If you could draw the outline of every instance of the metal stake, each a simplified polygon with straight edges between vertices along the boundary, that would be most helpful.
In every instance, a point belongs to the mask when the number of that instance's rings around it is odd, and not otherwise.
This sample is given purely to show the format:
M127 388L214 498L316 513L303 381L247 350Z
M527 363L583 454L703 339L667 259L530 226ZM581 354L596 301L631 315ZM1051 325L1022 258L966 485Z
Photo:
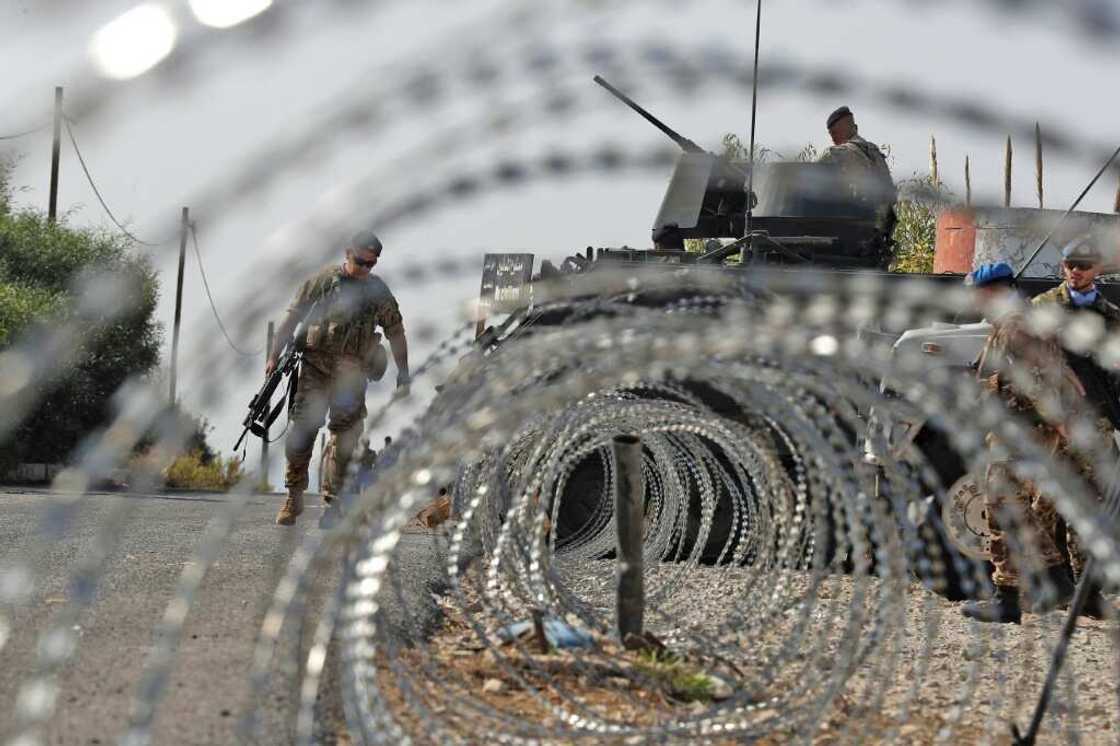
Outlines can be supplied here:
M1012 183L1012 172L1013 150L1012 141L1009 135L1006 142L1005 157L1004 184L1005 188L1005 196L1004 203L1005 207L1010 207L1011 203Z
M617 571L617 623L620 640L626 648L631 640L640 646L643 632L644 599L642 554L644 513L643 504L644 490L642 474L642 448L640 438L635 435L618 435L613 440L613 450L616 467L615 510L617 537L616 567Z
M1075 628L1094 585L1093 580L1095 558L1089 557L1084 566L1052 656L1046 680L1026 735L1021 734L1017 724L1012 723L1013 746L1034 746L1051 698ZM1120 474L1113 472L1108 491L1104 496L1104 512L1108 518L1115 519L1120 506Z
M1062 627L1059 638L1052 655L1051 664L1038 702L1034 711L1030 725L1026 734L1022 736L1016 724L1011 724L1015 746L1034 746L1063 664L1071 638L1093 585L1091 579L1094 561L1091 556L1087 561Z
M1036 121L1036 187L1039 206L1040 210L1044 208L1044 187L1043 183L1044 179L1043 162L1043 146L1040 125Z

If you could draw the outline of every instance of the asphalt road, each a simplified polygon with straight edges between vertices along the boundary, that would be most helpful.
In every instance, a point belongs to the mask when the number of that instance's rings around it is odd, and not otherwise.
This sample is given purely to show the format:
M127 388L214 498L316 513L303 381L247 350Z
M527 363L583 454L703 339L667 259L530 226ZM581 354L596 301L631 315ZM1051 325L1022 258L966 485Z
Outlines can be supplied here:
M78 648L59 678L58 708L47 729L48 744L112 744L126 731L132 701L159 622L210 521L224 508L228 498L222 495L161 495L93 494L82 497L80 519L52 540L45 540L40 529L43 509L53 498L45 493L0 488L0 560L16 556L33 557L40 582L30 600L15 611L9 641L0 651L0 741L7 742L16 724L16 696L34 670L38 636L66 604L70 577L79 561L90 554L98 529L116 505L124 505L128 520L112 532L115 542L92 603L78 619ZM278 527L272 522L282 496L250 496L191 605L177 658L156 716L153 730L155 744L221 744L238 742L237 723L250 706L249 674L254 644L279 575L306 530L316 530L320 507L313 497L295 529ZM314 628L315 612L339 583L342 563L335 558L313 573L309 620L285 625L261 706L256 742L274 744L291 743L299 684L297 662L304 659ZM334 680L321 687L317 731L321 742L332 742L344 728Z

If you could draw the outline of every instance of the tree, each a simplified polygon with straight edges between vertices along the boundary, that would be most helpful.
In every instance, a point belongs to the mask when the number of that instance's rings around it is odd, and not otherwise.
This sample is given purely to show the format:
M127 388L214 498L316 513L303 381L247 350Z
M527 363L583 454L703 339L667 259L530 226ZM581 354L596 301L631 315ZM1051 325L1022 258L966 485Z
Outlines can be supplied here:
M891 271L906 273L932 273L934 265L937 214L952 203L952 193L942 184L935 184L931 176L920 177L916 176L899 184L899 197L896 207L897 221L893 235L895 246L894 258L890 267Z
M159 281L148 260L134 251L128 240L116 234L67 226L64 219L52 225L40 211L13 209L9 182L10 170L0 165L0 352L25 342L34 349L37 335L44 337L63 322L76 326L77 347L63 370L57 371L34 392L38 404L0 447L0 469L22 461L64 462L84 436L107 423L112 414L111 397L130 377L147 375L158 363L162 329L154 320ZM78 304L82 290L98 278L112 278L118 291L113 309L91 310Z

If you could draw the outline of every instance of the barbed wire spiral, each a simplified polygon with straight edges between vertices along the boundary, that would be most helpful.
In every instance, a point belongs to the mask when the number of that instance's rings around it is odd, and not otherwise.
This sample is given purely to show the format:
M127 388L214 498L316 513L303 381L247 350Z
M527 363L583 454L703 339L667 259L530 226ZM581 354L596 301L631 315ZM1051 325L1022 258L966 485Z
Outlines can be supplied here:
M344 495L339 523L285 535L257 621L234 735L244 743L267 740L268 701L283 687L285 731L296 744L326 741L319 724L325 683L337 682L348 738L355 743L723 743L1004 742L1012 722L1027 722L1061 626L1061 613L1026 613L1020 625L985 625L964 619L958 605L994 592L982 536L962 539L941 508L951 490L933 453L920 442L893 440L882 424L927 422L975 482L983 484L994 459L1047 497L1076 534L1110 603L1120 588L1120 526L1115 515L1116 449L1086 412L1044 412L1070 436L1073 461L1032 436L1037 425L986 393L977 376L929 365L929 355L894 348L894 337L867 330L923 328L961 312L1016 312L1039 338L1056 338L1110 370L1120 364L1120 337L1085 316L1053 308L985 306L969 289L867 273L602 262L598 268L534 284L532 304L496 319L480 338L468 312L424 333L425 354L411 385L431 387L431 398L397 395L371 413L363 427L370 442L391 423L404 423L362 486ZM145 381L129 381L114 393L115 413L53 481L33 537L0 562L0 655L22 644L33 658L32 673L16 685L0 734L21 746L53 740L68 668L81 653L80 621L95 608L134 515L123 496L95 515L84 498L147 437L161 454L179 452L190 432ZM476 148L494 133L576 116L571 79L604 65L636 82L667 79L668 90L700 96L713 83L744 85L745 55L710 46L702 51L670 44L566 47L532 42L562 10L552 2L500 16L528 45L449 49L436 67L334 103L324 120L368 135L453 103L463 92L499 85L529 48L534 95L497 103L487 116L442 130L447 147ZM672 151L594 143L585 148L483 158L472 167L437 168L443 154L414 150L374 163L280 231L269 248L278 261L245 270L246 286L275 288L332 258L355 220L380 231L482 198L571 177L661 173L673 165ZM255 485L245 479L205 524L146 648L119 742L136 746L158 740L160 706L173 696L174 672L201 590L252 507ZM9 439L83 347L82 328L107 328L133 307L127 279L108 274L84 276L75 313L0 350L0 442ZM1068 655L1042 735L1070 743L1106 742L1120 727L1117 619L1087 620ZM236 212L280 178L314 167L311 146L334 147L315 125L219 176L200 201L202 213ZM645 622L640 641L618 635L619 491L635 477L641 484L641 566ZM986 131L1027 124L980 105L887 85L874 95L906 111L929 111ZM62 600L46 620L30 619L54 542L76 531L93 531L89 550L67 569ZM398 294L478 275L476 257L390 265L383 276ZM225 407L224 380L260 372L221 344L197 349L201 405ZM852 83L786 62L769 67L765 84L816 93L851 90ZM244 297L220 329L226 340L245 339L280 302L278 291ZM1041 538L1014 510L1004 529L1014 561L1036 570ZM117 90L107 85L74 105L75 118L103 116ZM1059 153L1096 157L1103 145L1069 136L1048 141ZM417 522L419 511L445 497L447 520L435 528ZM1030 594L1043 599L1058 593L1044 572L1034 572ZM618 457L619 437L637 438L633 465ZM182 61L206 46L200 35L178 50ZM155 490L161 476L153 471L132 488ZM1115 19L1111 9L1096 3L1092 18ZM402 173L391 194L373 188ZM1063 11L1082 24L1089 10Z

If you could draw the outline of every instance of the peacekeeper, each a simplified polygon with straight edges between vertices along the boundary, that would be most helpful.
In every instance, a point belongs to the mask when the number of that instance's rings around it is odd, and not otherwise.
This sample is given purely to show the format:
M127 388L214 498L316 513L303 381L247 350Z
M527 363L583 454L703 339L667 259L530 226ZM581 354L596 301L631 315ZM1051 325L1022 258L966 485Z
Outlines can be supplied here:
M1102 319L1108 335L1120 333L1120 307L1106 299L1095 282L1105 268L1104 257L1094 236L1088 233L1070 242L1062 250L1062 284L1032 299L1034 305L1055 303L1072 313L1095 313ZM1065 359L1084 387L1086 399L1092 404L1098 417L1097 428L1105 447L1114 448L1113 431L1120 428L1120 392L1115 371L1106 370L1089 354L1077 354L1063 347ZM1086 559L1075 532L1067 531L1068 554L1074 577L1080 580ZM1091 585L1084 613L1097 618L1102 616L1105 604L1099 583L1090 578ZM1104 495L1103 485L1093 480L1092 466L1082 458L1081 470Z
M897 198L897 191L885 156L877 145L861 137L852 112L848 106L842 106L827 118L827 128L833 145L820 156L817 162L838 164L852 188L853 196L878 208L888 204L893 216L893 205Z
M285 442L287 500L275 519L278 525L293 525L303 509L303 496L308 484L308 468L318 431L326 419L330 433L323 468L323 500L329 510L342 491L348 465L362 435L367 380L381 380L388 361L377 328L381 329L389 343L398 374L396 384L407 395L409 383L407 342L398 303L385 283L371 273L382 251L382 243L373 232L363 231L353 237L342 264L328 266L306 281L297 292L276 335L276 343L267 361L266 374L270 374L276 365L278 356L302 319L307 318L305 349L290 417L290 431Z
M1103 320L1109 335L1120 332L1120 307L1106 299L1095 283L1104 268L1104 260L1093 236L1077 238L1062 249L1062 266L1063 282L1054 288L1033 298L1032 303L1036 305L1055 303L1074 313L1088 312L1098 314ZM1066 359L1085 387L1087 396L1102 416L1106 418L1114 429L1120 429L1120 394L1114 373L1105 370L1089 355L1080 355L1065 350Z
M1043 612L1069 602L1075 589L1057 539L1059 517L1051 499L1040 491L1036 484L1017 475L1010 461L993 459L986 470L985 495L995 593L990 600L967 604L961 609L964 615L982 622L1021 623L1025 575L1032 570L1046 579L1050 595L1033 594L1033 611ZM992 320L993 328L977 366L984 389L1002 399L1009 410L1034 422L1035 440L1054 455L1069 458L1075 467L1084 470L1086 465L1071 451L1064 421L1085 410L1085 389L1066 362L1057 340L1040 338L1029 333L1023 314L1013 308ZM981 266L968 277L990 309L1000 310L1000 295L1014 292L1014 270L1005 263ZM1000 445L996 434L989 433L987 440L994 457ZM1071 530L1066 542L1072 555L1076 550L1076 539ZM1009 367L1014 366L1021 375L1010 376ZM1098 611L1102 600L1097 592L1096 602Z

